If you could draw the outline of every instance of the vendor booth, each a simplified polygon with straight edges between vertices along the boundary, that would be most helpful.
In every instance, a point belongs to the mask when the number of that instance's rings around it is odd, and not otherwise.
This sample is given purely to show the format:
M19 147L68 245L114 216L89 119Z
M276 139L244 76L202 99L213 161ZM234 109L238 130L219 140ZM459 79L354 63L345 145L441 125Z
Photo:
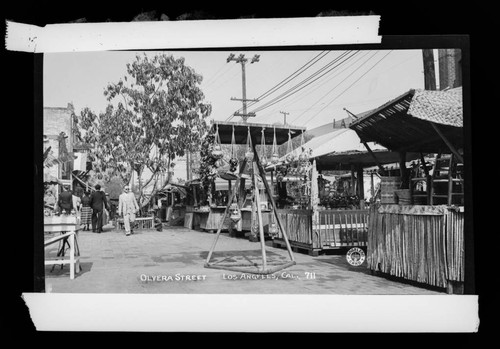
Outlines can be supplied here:
M227 181L229 198L223 201L223 205L219 208L212 191L209 203L209 217L215 217L213 224L217 229L215 239L206 259L205 267L247 272L261 274L270 274L295 264L294 257L287 238L288 232L286 227L277 211L272 188L268 181L266 173L264 168L268 162L265 150L267 144L273 144L272 158L278 160L277 145L302 133L306 128L297 128L286 125L275 125L240 122L217 122L213 125L214 143L211 156L217 158L216 167L223 171L218 176ZM262 259L261 264L255 261L251 261L248 256L242 257L247 261L240 265L229 265L220 262L227 261L225 257L220 261L213 259L215 248L221 231L226 228L231 231L238 228L238 224L241 229L248 227L250 231L249 240L254 241L260 241ZM267 224L269 234L275 234L279 231L285 242L289 255L290 261L286 262L281 261L273 262L267 258L265 243L265 228ZM225 170L223 164L224 156L220 144L231 144L231 151L230 158L226 160L229 165ZM243 158L238 158L234 149L235 144L245 144L245 153ZM220 215L218 210L223 211Z
M288 226L290 244L298 250L303 249L313 256L330 249L343 249L353 247L366 247L369 212L366 206L365 189L365 181L371 182L372 188L371 192L374 193L373 174L363 169L378 166L383 169L382 165L397 162L399 158L399 154L377 144L371 143L368 150L354 131L347 128L340 128L315 138L290 151L275 165L268 166L267 171L278 171L276 187L287 186L287 198L292 199L278 211ZM296 174L301 172L294 159L303 159L306 163L306 174L298 177L299 187L304 195L298 195L292 188L297 186L291 178L297 178ZM284 243L279 235L273 239L274 246L282 246ZM415 159L419 154L410 153L409 158ZM279 175L280 171L288 172L282 179ZM372 157L373 152L378 155L377 161ZM322 175L333 172L337 175Z
M464 215L464 166L463 153L464 141L462 95L462 88L441 91L411 90L352 122L349 127L357 133L363 142L376 142L400 154L400 163L405 164L407 152L416 152L421 154L419 163L413 168L401 167L399 176L385 178L382 188L383 201L370 207L368 227L367 256L368 268L375 273L382 273L438 287L447 288L449 293L463 293L465 244Z

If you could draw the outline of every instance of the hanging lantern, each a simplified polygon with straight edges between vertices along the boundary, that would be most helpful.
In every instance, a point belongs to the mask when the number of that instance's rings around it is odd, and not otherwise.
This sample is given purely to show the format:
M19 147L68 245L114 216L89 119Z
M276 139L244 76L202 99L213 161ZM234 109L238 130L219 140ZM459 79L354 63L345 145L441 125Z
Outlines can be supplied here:
M236 223L241 220L241 213L236 203L232 203L230 207L230 213L231 211L230 218L234 223Z
M254 155L253 151L249 149L248 149L246 153L245 152L245 157L248 162L249 162L253 161Z
M238 165L238 159L234 157L232 157L229 161L229 165L233 167L237 167Z
M285 159L286 163L291 164L296 160L296 158L293 153L291 136L291 132L289 129L288 135L287 150L287 154L285 157Z
M266 156L265 150L266 150L265 136L264 132L265 130L264 126L261 131L261 150L260 161L263 166L266 167L269 163Z
M271 237L275 237L278 236L278 228L275 222L273 220L269 226L269 234Z
M247 147L247 150L245 154L245 157L248 162L252 162L254 157L254 154L252 149L252 145L250 131L250 127L248 127L247 144L246 149Z
M276 164L279 160L279 156L277 148L276 136L275 127L273 127L273 138L272 151L271 162L272 164Z
M214 145L212 152L212 156L215 158L219 158L222 157L223 154L220 145Z
M230 172L236 172L238 165L239 162L236 156L235 143L234 126L232 126L232 130L231 147L231 155L229 161L229 166Z
M279 156L277 152L274 152L272 155L271 159L271 163L274 164L276 164L279 160Z
M309 160L308 158L308 154L304 149L303 151L299 156L299 161L305 163L303 162L307 162Z
M222 148L220 144L220 138L218 130L218 124L216 124L216 131L215 135L214 144L212 151L212 156L215 158L222 158L223 155Z

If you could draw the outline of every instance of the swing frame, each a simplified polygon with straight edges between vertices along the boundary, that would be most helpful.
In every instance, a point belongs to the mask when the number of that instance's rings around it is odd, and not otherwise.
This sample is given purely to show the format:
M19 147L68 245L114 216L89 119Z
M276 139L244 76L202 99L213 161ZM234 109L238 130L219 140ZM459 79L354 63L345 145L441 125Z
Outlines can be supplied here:
M260 246L262 263L224 265L219 262L211 262L212 256L215 249L223 227L224 223L241 184L240 180L248 161L246 156L240 166L236 181L237 185L232 188L231 196L227 206L219 224L218 229L204 265L206 268L219 269L245 273L262 274L271 274L287 268L296 264L296 263L289 240L283 224L277 212L277 207L273 197L272 192L266 178L266 173L260 161L259 155L256 149L256 142L252 138L250 130L250 126L247 127L247 149L249 144L253 151L253 157L250 162L249 166L251 166L252 174L251 178L253 182L253 200L256 204L256 209L260 241ZM290 261L283 263L268 263L265 245L264 229L262 215L258 185L257 172L260 176L265 188L266 193L271 204L271 217L275 219L284 239ZM275 130L274 132L273 148L276 142ZM233 128L233 140L234 138L234 126ZM262 137L264 136L263 129L262 131ZM290 137L290 129L289 131L289 139Z

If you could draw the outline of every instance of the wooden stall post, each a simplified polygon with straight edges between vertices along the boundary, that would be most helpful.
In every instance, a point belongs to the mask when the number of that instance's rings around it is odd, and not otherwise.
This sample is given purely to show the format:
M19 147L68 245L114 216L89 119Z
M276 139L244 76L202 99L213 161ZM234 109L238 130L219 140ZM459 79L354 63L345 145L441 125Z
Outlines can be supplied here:
M400 170L401 184L401 188L404 189L408 189L409 187L409 180L407 175L406 160L406 152L399 152L400 157L399 164Z
M258 154L255 148L255 143L252 139L252 144L254 152L255 160L258 169L264 185L270 202L272 206L272 211L278 223L280 229L283 235L286 245L291 261L295 264L295 260L292 251L291 246L288 240L287 233L284 228L284 226L277 212L277 208L268 183L266 178L266 174L261 164L259 159Z
M265 245L265 240L263 226L263 222L261 209L260 204L260 194L259 192L257 176L255 174L257 169L255 163L253 163L254 179L254 194L257 208L259 231L260 240L261 244L262 257L263 265L263 269L266 270L267 268L266 256Z
M364 177L363 168L361 165L357 165L357 186L358 190L359 200L360 209L364 209L365 205L364 194Z
M370 173L371 189L370 187L371 193L372 201L374 201L375 190L374 185L374 176L373 172Z
M208 254L206 261L205 266L209 266L210 260L216 245L226 218L229 211L231 205L229 204L233 201L237 191L238 186L237 188L236 184L232 191L230 199L227 205L222 218L212 246ZM245 166L246 162L244 159L242 167L240 168L238 178L240 178Z

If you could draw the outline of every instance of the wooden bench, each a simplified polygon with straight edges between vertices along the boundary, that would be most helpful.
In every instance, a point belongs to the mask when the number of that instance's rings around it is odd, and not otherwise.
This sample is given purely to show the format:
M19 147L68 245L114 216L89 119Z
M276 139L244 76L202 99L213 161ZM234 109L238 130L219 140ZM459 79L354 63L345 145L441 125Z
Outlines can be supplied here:
M139 217L137 218L136 218L134 223L130 223L134 230L135 229L153 229L154 227L154 217ZM119 230L123 230L125 229L124 225L124 221L122 217L117 219L118 224L118 228Z

